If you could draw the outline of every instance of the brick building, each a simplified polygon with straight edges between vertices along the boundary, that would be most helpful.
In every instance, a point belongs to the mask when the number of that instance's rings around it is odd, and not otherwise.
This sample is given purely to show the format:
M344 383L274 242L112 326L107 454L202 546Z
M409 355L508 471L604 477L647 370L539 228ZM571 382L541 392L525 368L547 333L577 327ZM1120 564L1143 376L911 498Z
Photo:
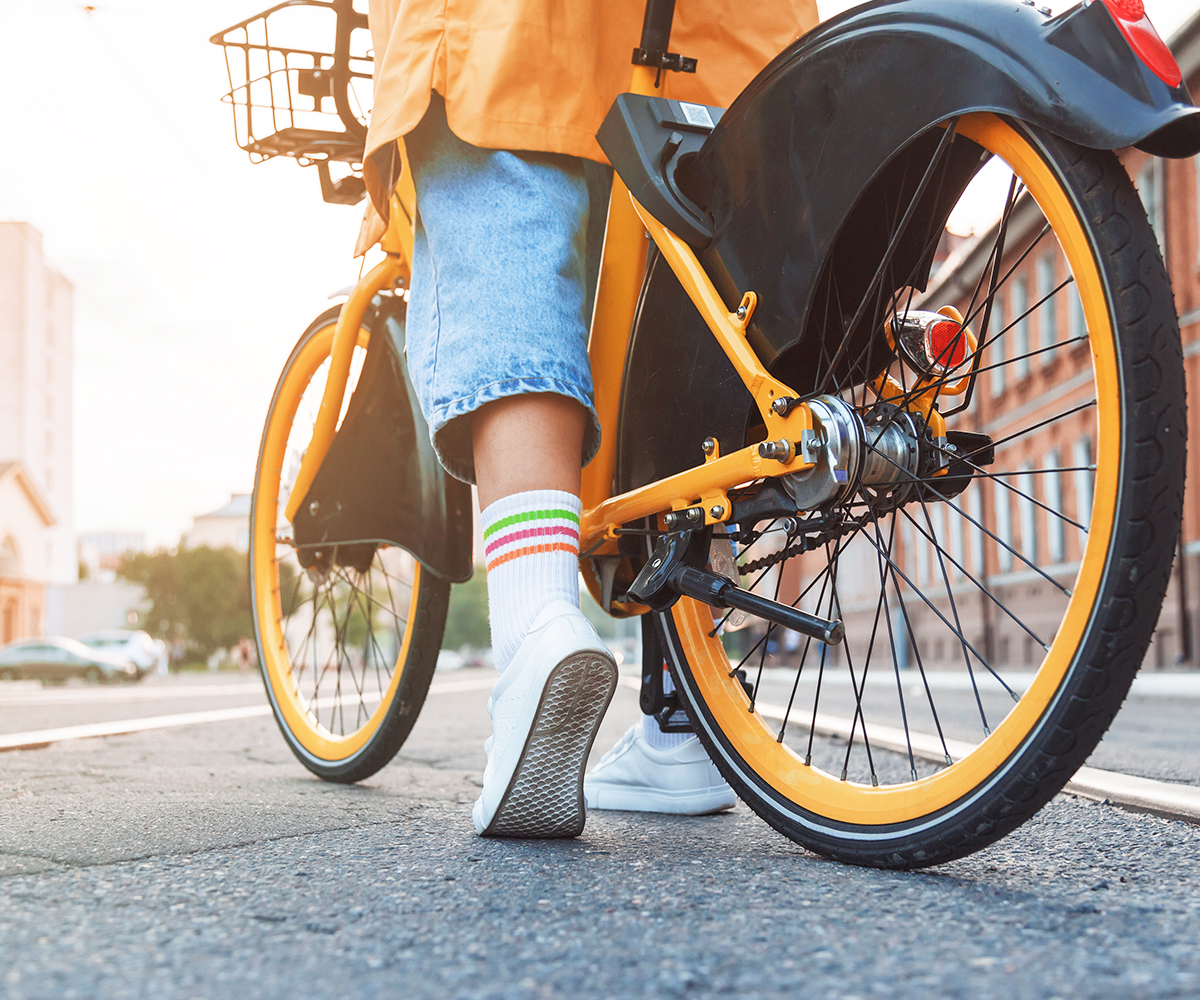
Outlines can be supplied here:
M997 299L993 328L1011 324L1009 356L1030 354L1027 360L992 368L978 390L977 428L999 439L1049 415L1086 403L1086 393L1093 391L1082 306L1074 285L1062 286L1072 276L1058 247L1030 249L1045 221L1039 212L1026 212L1022 226L1011 227L1002 272L1013 270L1007 288ZM1179 554L1146 666L1159 669L1176 665L1197 665L1196 640L1200 614L1200 451L1197 447L1195 411L1200 395L1200 158L1167 161L1130 148L1118 155L1134 182L1161 247L1173 287L1180 324L1192 432ZM1030 470L1015 480L1023 497L995 482L971 491L975 514L984 514L984 524L1019 550L1015 555L968 526L975 547L987 555L989 586L1024 591L1010 606L1028 608L1048 599L1053 586L1020 563L1022 553L1051 576L1074 577L1081 551L1082 531L1047 512L1052 507L1086 527L1092 497L1086 469L1095 459L1094 419L1086 409L1012 444L1020 450L1020 467ZM951 301L965 309L983 262L966 247L959 260L938 273L929 295L930 304ZM1200 89L1200 13L1173 35L1171 46L1193 93ZM998 661L1033 666L1041 660L1033 640L1010 625L997 624L994 651ZM1020 654L1006 647L1020 643ZM990 246L986 236L976 246Z

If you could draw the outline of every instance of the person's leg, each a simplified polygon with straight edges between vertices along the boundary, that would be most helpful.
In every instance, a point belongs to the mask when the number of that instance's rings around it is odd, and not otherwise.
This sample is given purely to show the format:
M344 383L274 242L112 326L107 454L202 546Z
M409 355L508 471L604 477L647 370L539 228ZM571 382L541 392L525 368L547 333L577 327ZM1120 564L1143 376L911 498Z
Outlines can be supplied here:
M589 414L576 401L560 395L542 393L504 398L484 405L472 415L473 452L482 516L493 653L497 669L503 673L517 652L532 623L549 603L562 600L579 607L578 533L581 451Z
M472 414L473 451L480 506L484 508L504 497L527 490L558 490L578 495L580 490L581 458L584 437L589 417L586 410L575 400L556 394L540 393L508 397L486 404Z
M615 663L579 609L580 454L589 415L576 401L556 394L537 393L488 402L472 414L473 455L480 500L493 653L500 677L488 706L494 722L482 792L473 811L477 832L493 835L560 836L580 833L585 817L582 789L583 766L616 681Z
M581 782L587 756L617 681L614 659L578 607L579 469L598 447L585 318L585 251L589 195L582 165L575 159L472 148L451 133L439 99L407 142L418 207L406 343L409 368L439 459L451 474L480 486L493 648L500 675L487 706L493 724L480 796L471 812L477 833L494 836L567 837L580 834L586 821Z
M577 834L583 826L582 767L616 679L611 656L579 609L578 541L580 468L600 444L586 347L589 253L600 244L590 220L604 216L582 164L565 158L475 149L452 136L437 98L407 145L419 202L406 342L408 366L440 460L453 476L479 483L494 653L501 676L489 705L494 731L474 820L479 833L554 836ZM540 719L556 698L576 711L574 723ZM535 764L525 788L519 772L527 760Z
M497 668L505 670L535 618L551 600L565 600L578 605L577 534L562 517L562 507L578 516L579 460L588 415L574 400L551 394L512 397L485 405L473 415L474 461L485 530L523 514L514 542L506 544L503 527L484 539L488 566L489 610ZM692 733L662 733L656 718L645 714L584 780L586 807L704 815L732 808L736 798ZM542 551L496 565L492 557L497 553L520 551L531 541L541 542ZM674 687L667 673L663 688L669 695Z

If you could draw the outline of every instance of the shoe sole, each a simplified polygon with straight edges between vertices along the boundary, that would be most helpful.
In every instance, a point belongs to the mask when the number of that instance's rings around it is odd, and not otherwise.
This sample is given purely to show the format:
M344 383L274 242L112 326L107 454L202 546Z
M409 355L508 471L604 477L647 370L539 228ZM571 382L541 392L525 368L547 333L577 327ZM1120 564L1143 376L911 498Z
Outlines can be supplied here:
M590 650L569 655L552 670L548 678L520 758L503 797L489 825L483 830L483 836L548 839L577 837L583 831L586 815L583 788L584 765L617 683L617 670L612 660Z
M713 815L735 808L736 798L730 789L725 794L653 791L626 787L602 786L592 788L590 794L585 795L589 808L599 811L620 811L645 812L672 815L698 816Z

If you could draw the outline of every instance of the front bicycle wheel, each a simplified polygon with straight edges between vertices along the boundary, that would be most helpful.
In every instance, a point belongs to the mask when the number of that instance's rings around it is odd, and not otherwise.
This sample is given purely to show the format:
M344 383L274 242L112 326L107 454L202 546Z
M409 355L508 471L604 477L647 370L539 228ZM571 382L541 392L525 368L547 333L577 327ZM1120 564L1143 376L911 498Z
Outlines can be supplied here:
M250 531L250 565L252 606L261 668L273 714L290 748L308 769L326 780L349 783L367 778L391 760L409 734L426 697L442 639L450 585L427 572L409 552L375 539L359 539L325 549L298 546L284 511L312 431L325 384L339 308L322 314L303 334L289 358L274 393L263 434L255 480ZM370 331L360 331L340 421L344 417L365 357Z
M1115 157L997 117L978 113L950 123L946 142L923 138L904 151L913 180L938 186L946 150L978 147L978 168L949 221L975 220L975 236L951 242L949 259L922 290L884 266L867 299L854 300L833 266L822 276L824 301L875 318L869 343L827 347L818 379L828 477L788 484L802 511L786 523L743 525L742 585L845 623L847 639L838 647L782 636L765 624L723 639L712 609L687 598L659 618L677 685L710 755L742 798L775 828L820 854L852 863L903 868L951 861L993 842L1028 818L1061 789L1098 743L1126 694L1150 640L1167 585L1181 513L1186 433L1182 358L1172 295L1153 232L1127 175ZM886 242L862 250L871 261L915 234L898 231L912 215L903 200L887 207L888 226L865 227ZM922 398L950 418L944 433ZM930 258L945 237L940 222L928 245Z

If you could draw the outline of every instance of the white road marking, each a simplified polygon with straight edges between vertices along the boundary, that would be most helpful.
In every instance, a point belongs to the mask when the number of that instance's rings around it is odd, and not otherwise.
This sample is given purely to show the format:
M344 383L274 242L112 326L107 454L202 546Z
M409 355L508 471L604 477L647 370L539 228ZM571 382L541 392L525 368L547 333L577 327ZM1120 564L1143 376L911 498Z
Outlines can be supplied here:
M158 716L30 731L0 736L0 751L36 749L61 741L126 734L143 731L241 719L271 714L269 705L257 705L240 708Z
M1085 766L1079 769L1063 791L1093 800L1103 800L1130 809L1200 824L1200 787L1166 782ZM872 725L869 734L872 745L907 755L910 745L914 757L944 764L947 750L953 760L962 759L976 747L969 742L946 739L944 751L941 739L929 734L911 733L892 727ZM818 713L813 729L819 734L847 739L851 736L852 720ZM780 720L785 719L785 706L757 702L756 709L762 717ZM641 683L633 678L621 678L621 684L637 691ZM807 722L800 722L797 727L807 731Z
M263 695L264 689L261 681L232 684L195 685L181 684L132 688L128 687L44 689L5 691L0 687L0 706L15 707L34 705L83 704L152 700L179 700L206 697L221 697Z
M1065 792L1175 819L1200 823L1200 788L1148 779L1084 766L1065 787ZM0 751L36 749L62 741L108 736L265 716L271 714L269 705L261 704L238 708L167 715L30 731L0 736ZM913 756L942 763L945 757L940 739L929 734L905 732L892 727L872 725L871 743L906 755L911 745ZM496 682L490 676L465 680L431 683L429 694L447 694L488 689ZM820 734L849 738L852 720L818 713L814 729ZM961 759L975 748L965 741L945 740L945 747L953 758ZM761 702L755 707L765 718L784 719L785 707ZM256 685L228 685L225 693L237 694L261 691ZM640 690L640 680L622 676L619 683L632 690ZM198 696L205 689L193 689Z
M238 708L147 717L47 729L0 735L0 751L38 749L53 743L71 740L120 735L143 731L228 721L271 715L270 705L260 704ZM496 678L490 677L467 680L432 683L429 689L430 695L454 693L491 688ZM258 694L265 694L262 688L257 687Z
M94 687L51 689L33 688L6 690L0 684L0 707L17 707L37 705L91 704L109 702L130 702L148 700L188 700L211 697L263 696L265 692L261 679L248 682L202 685L173 684L138 687ZM496 677L492 675L485 683L483 678L437 682L431 685L431 691L440 690L449 693L460 690L475 690L494 685Z
M932 690L971 691L977 685L981 693L1001 694L1005 690L997 679L985 671L977 671L974 679L963 670L928 670L922 675L916 668L900 672L906 693L923 694L925 684ZM1130 698L1158 699L1200 698L1200 672L1147 672L1137 674L1130 691ZM1018 694L1024 694L1037 675L1035 670L1005 670L1001 675L1005 683ZM867 682L868 689L885 688L895 691L895 672L882 671L869 675ZM845 687L851 684L849 672L844 670L827 670L822 677L823 685ZM774 667L764 671L764 681L786 678L789 687L795 676L794 668ZM814 675L802 679L802 685L815 685Z

